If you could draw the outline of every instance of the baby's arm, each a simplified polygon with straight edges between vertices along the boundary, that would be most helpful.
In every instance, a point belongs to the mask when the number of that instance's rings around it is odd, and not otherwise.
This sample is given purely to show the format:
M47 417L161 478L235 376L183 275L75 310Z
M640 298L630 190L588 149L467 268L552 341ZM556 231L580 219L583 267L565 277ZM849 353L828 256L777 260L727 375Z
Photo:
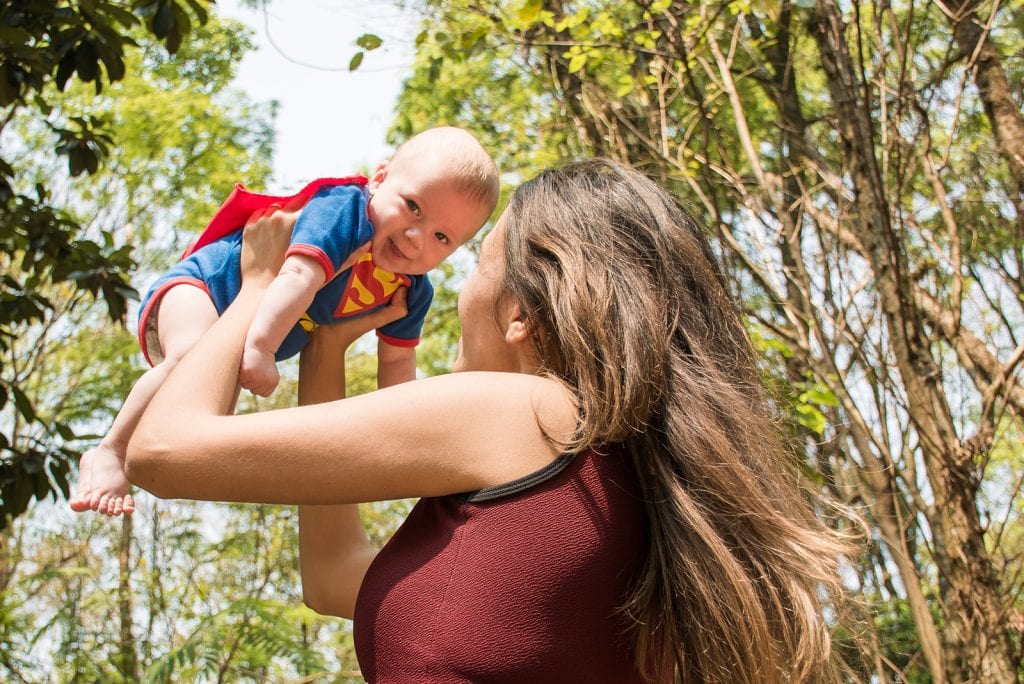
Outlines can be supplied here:
M268 396L278 384L279 378L274 356L278 348L297 321L310 305L315 294L327 281L322 265L312 258L301 254L293 254L286 258L277 276L270 285L260 303L259 308L247 334L239 374L239 381L243 388L262 396Z
M378 388L390 387L416 378L416 352L414 347L401 347L379 340L378 345L377 381Z

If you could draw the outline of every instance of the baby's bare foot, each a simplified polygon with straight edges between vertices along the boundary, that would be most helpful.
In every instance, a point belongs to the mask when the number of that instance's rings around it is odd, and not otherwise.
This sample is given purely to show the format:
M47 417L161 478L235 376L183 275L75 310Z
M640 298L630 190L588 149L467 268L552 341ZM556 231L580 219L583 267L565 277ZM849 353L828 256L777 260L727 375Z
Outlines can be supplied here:
M130 493L130 485L124 474L123 459L113 450L101 445L93 449L86 451L81 458L79 480L74 497L69 502L72 509L78 512L93 510L109 516L132 513L135 509L134 499Z

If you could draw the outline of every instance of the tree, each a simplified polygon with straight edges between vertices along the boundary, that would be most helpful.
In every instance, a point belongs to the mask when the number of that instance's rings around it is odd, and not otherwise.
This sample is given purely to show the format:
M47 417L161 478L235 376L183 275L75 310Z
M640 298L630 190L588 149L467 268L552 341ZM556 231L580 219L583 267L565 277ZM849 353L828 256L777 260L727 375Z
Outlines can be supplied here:
M766 363L765 370L792 422L796 456L829 496L865 512L873 542L854 563L855 588L870 600L875 625L912 626L912 640L865 639L861 674L947 681L1013 681L1021 670L1020 436L1024 405L1019 369L1024 358L1024 256L1021 88L1023 74L1020 8L1011 3L887 3L804 0L767 3L642 0L611 2L432 0L418 4L425 15L414 74L407 80L399 105L398 133L444 121L473 127L495 150L504 171L529 177L542 159L602 154L635 165L686 199L711 231Z
M27 508L29 502L60 491L67 495L69 463L78 454L65 445L74 435L65 423L49 422L36 412L34 399L19 382L7 361L19 327L44 321L56 308L47 291L52 285L66 285L71 308L90 297L105 301L110 320L123 321L128 300L136 296L127 278L134 265L130 249L90 234L74 216L54 201L53 188L47 181L26 182L31 169L10 131L15 122L29 120L47 131L52 148L65 160L71 177L95 173L116 142L94 111L68 117L53 109L53 93L77 81L92 84L96 97L127 74L129 53L143 41L160 40L170 54L175 54L194 25L207 22L206 0L103 0L44 2L33 0L12 0L0 8L0 134L5 142L0 164L0 244L3 248L3 275L0 279L0 359L0 410L11 401L13 414L0 438L0 529ZM13 431L21 421L39 426L38 436L30 443L16 441Z
M106 85L101 94L77 82L49 95L50 116L57 120L79 116L86 110L103 119L113 141L102 166L87 177L74 177L48 149L49 124L28 116L11 118L3 134L20 147L21 183L44 183L52 190L51 205L75 222L83 238L136 250L142 269L135 274L143 284L149 273L173 261L238 179L258 185L268 178L274 104L257 106L230 88L237 64L252 43L241 25L212 18L172 55L155 45L142 45L124 57L126 73L119 82ZM185 557L198 546L193 541L199 518L186 513L155 512L141 517L142 535L133 521L123 521L117 534L106 536L105 519L86 516L57 530L39 533L39 527L14 525L0 533L9 553L0 562L7 580L0 588L0 613L12 616L4 641L12 647L0 665L12 679L23 679L33 672L51 671L62 680L135 681L166 647L160 628L178 619L178 607L163 597L174 591L175 566L183 556L146 546L145 541L163 536ZM38 281L35 290L50 306L39 318L9 326L10 339L2 357L5 376L30 396L38 421L29 422L8 411L14 448L45 442L51 424L65 426L60 445L70 456L89 433L106 429L141 369L137 343L129 332L111 328L102 302L84 298L72 284ZM40 665L37 640L54 645L48 665ZM159 564L153 572L145 569L155 558ZM10 273L24 275L16 261Z
M330 676L331 681L360 682L350 622L319 616L300 605L295 512L291 507L161 502L143 493L129 529L98 516L75 516L46 502L28 509L0 537L4 543L0 576L0 679L36 681L41 675L59 681L287 681ZM382 545L407 512L411 501L368 504L362 513L372 539ZM239 411L262 410L292 404L296 381L287 373L278 392L269 399L242 397ZM349 388L365 387L373 380L373 353L358 352L348 365ZM124 664L135 657L135 677Z

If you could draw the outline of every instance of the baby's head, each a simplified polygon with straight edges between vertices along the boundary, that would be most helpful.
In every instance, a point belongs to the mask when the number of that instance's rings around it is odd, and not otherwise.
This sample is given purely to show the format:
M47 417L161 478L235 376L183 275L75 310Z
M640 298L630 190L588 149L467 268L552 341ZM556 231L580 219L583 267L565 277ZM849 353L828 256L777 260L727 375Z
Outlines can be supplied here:
M374 229L371 246L374 262L383 270L408 274L422 274L434 268L477 232L495 209L499 192L498 174L494 162L474 137L465 131L454 127L438 127L419 133L400 146L391 159L380 164L369 182L370 198L367 212Z

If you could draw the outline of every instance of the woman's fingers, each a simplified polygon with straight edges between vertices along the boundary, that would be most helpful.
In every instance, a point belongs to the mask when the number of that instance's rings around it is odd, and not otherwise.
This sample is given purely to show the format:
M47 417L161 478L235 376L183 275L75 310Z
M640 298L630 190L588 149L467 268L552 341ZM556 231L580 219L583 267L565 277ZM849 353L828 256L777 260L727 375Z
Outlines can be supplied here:
M401 287L395 293L387 306L381 310L381 314L389 318L379 324L384 325L404 317L408 312L407 300L408 296L408 289L405 287Z
M346 347L367 332L380 328L405 316L408 312L407 299L407 288L402 287L397 290L388 304L367 314L343 319L337 322L320 326L314 331L313 336L322 336L333 344L340 347Z
M265 209L251 215L243 230L241 265L243 280L261 277L273 278L278 272L284 260L286 251L289 245L292 231L299 212L283 209L279 204L272 204Z
M365 315L355 318L353 322L359 321L362 328L366 331L378 329L405 316L408 312L407 301L407 287L400 287L392 297L388 304Z

